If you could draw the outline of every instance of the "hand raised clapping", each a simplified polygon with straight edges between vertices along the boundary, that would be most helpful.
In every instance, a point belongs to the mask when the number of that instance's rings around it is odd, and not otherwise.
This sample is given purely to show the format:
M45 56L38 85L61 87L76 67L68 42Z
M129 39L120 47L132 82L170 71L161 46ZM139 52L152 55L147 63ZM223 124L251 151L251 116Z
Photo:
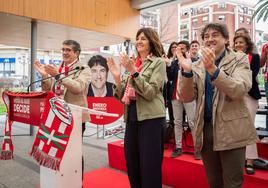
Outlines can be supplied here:
M137 70L135 66L134 59L134 58L133 56L131 60L128 56L129 55L124 54L126 53L121 53L120 56L120 63L126 70L127 71L131 73L129 74L134 74Z
M206 47L206 48L201 49L202 59L203 60L201 60L205 68L209 73L210 75L214 75L212 74L214 73L216 69L216 65L214 64L215 60L215 54L214 50Z
M35 70L36 70L44 77L48 76L46 75L57 76L55 75L59 74L58 69L56 66L57 65L52 64L54 65L45 65L41 64L37 59L34 63L34 66Z
M121 80L120 77L121 73L120 69L116 64L113 59L113 58L108 57L107 59L107 63L109 70L111 73L114 79L116 85L120 84Z
M42 76L42 77L46 77L48 74L45 70L45 65L41 64L37 59L34 63L34 66L35 70L39 72Z
M181 69L182 67L185 72L190 72L192 69L192 62L190 58L190 56L188 52L185 53L185 55L184 57L182 50L181 52L181 48L177 47L176 52L176 56L177 54L178 62L180 63Z

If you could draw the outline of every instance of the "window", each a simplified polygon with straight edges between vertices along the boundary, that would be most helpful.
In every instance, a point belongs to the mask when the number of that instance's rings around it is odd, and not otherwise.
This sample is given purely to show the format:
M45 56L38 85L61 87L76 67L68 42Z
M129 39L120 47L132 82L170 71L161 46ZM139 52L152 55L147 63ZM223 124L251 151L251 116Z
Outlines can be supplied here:
M244 17L242 16L240 16L240 23L244 23Z
M243 7L243 12L246 14L248 14L248 8L247 7Z
M181 40L188 40L189 38L189 34L187 33L183 33L185 34L181 34Z
M240 6L239 5L238 10L241 14L242 13L244 12L243 8Z
M206 16L202 18L202 23L204 24L208 22L208 16Z
M140 15L140 22L141 26L146 27L158 27L157 16L156 14L151 14L146 12L146 13Z
M195 17L193 20L192 18L192 23L194 26L197 25L198 21L197 17L196 19Z
M11 62L13 63L10 63L10 71L15 71L15 62Z
M192 15L194 15L198 14L198 9L196 8L191 8L190 10Z
M224 3L219 3L218 5L218 9L219 8L223 9L226 8L226 4Z
M203 12L207 13L208 11L209 13L209 7L204 7L203 10Z
M251 15L253 14L253 11L252 10L248 10L248 14Z
M219 21L225 21L225 15L219 15L218 17Z
M198 40L198 30L196 29L194 29L193 32L192 40Z
M188 29L188 24L186 23L182 23L180 27L183 31L183 29Z
M250 18L246 18L247 24L251 24L251 19Z

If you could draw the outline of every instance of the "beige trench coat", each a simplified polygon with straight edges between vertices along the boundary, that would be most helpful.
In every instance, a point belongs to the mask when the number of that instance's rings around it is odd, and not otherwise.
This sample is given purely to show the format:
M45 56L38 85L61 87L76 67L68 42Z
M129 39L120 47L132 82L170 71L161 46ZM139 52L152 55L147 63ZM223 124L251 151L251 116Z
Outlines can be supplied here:
M252 84L251 72L247 55L240 53L231 52L226 51L226 53L219 65L220 71L218 76L212 83L215 87L213 98L213 116L212 120L213 128L213 147L214 151L226 150L243 147L255 143L257 139L257 135L243 97L250 89ZM189 102L193 100L197 100L196 125L193 134L194 142L196 147L201 150L203 142L204 111L205 101L205 70L202 61L192 65L193 78L189 78L182 76L180 77L179 88L178 92L181 99L185 102Z

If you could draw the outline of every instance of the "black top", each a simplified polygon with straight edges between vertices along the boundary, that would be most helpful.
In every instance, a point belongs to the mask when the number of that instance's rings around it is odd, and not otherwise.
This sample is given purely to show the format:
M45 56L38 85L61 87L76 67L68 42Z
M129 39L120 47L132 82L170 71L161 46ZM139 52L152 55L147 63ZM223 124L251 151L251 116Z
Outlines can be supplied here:
M252 59L250 64L250 68L252 72L252 87L248 93L250 96L257 100L261 98L261 95L259 89L257 80L257 76L259 72L260 66L260 58L259 54L256 54L252 53Z

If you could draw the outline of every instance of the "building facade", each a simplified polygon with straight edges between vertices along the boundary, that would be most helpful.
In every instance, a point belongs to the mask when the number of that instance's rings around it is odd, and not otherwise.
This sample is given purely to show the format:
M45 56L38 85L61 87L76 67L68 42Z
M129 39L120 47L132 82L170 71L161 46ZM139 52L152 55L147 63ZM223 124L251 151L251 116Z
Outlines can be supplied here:
M207 24L213 22L217 22L226 24L230 34L230 43L232 46L232 38L233 40L235 30L241 27L247 28L253 41L255 41L255 23L251 20L254 10L254 2L239 1L229 0L224 1L224 0L213 1L209 0L203 0L181 5L180 14L180 18L178 22L179 28L179 32L180 40L189 40L187 41L198 40L202 45L201 32L203 27Z

